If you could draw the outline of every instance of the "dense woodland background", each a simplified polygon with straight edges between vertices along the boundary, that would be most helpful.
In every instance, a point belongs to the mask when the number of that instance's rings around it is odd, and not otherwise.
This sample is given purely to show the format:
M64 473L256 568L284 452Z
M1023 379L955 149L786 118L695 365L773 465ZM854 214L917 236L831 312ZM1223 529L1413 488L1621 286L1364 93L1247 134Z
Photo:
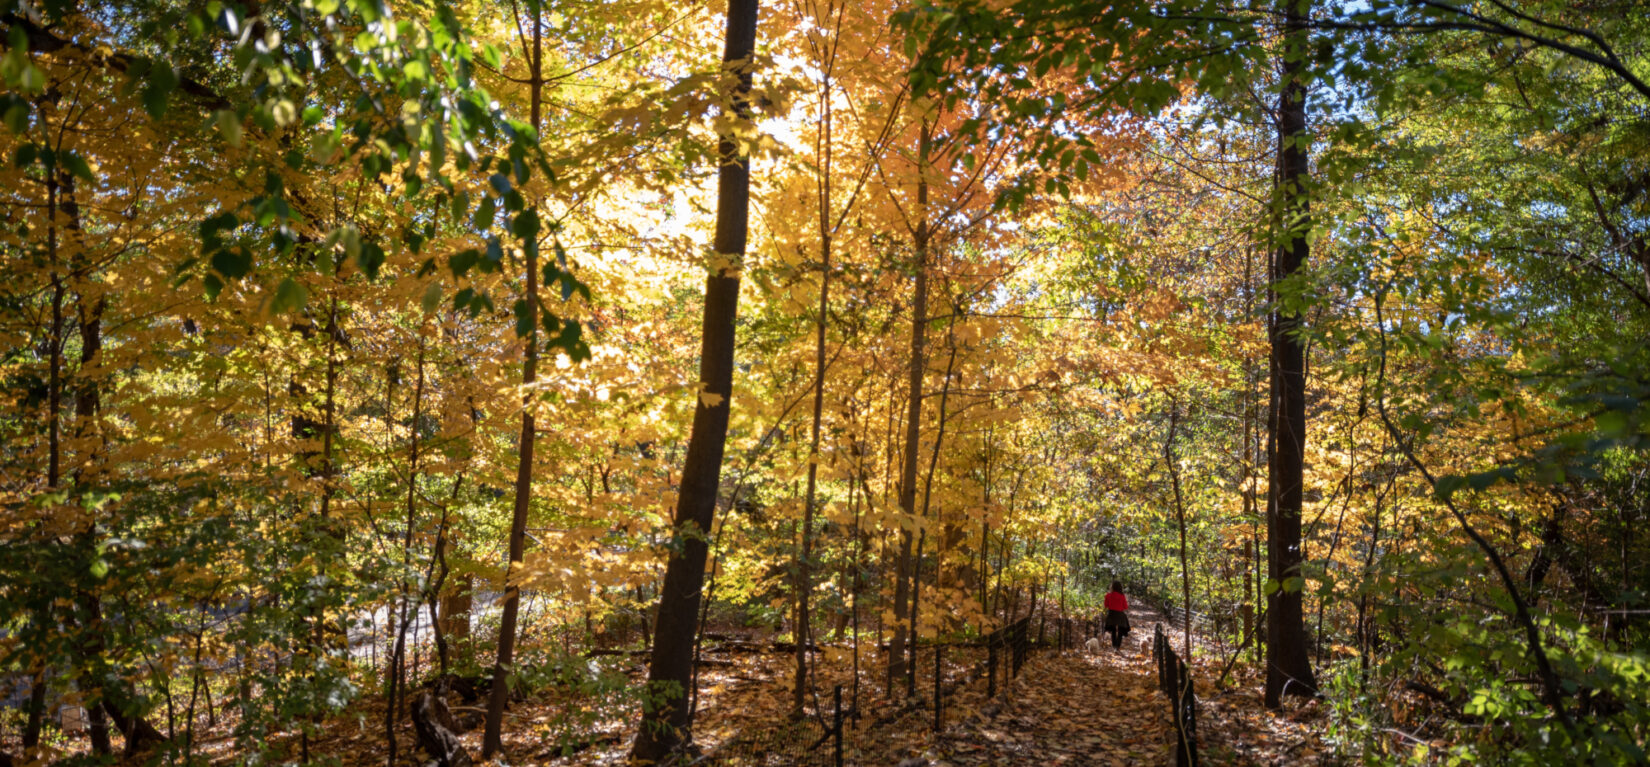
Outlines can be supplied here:
M1198 612L1203 649L1276 708L1316 694L1327 762L1643 763L1650 718L1650 452L1650 7L1639 0L1144 1L1049 0L681 2L5 1L0 192L0 663L10 704L0 719L0 750L14 757L202 761L209 732L230 761L323 760L310 743L377 700L382 732L410 731L405 702L440 673L491 681L483 755L528 723L502 716L511 689L570 701L541 732L570 742L594 721L622 719L644 758L670 755L690 733L693 650L705 627L759 627L796 646L792 708L813 711L816 665L845 666L850 645L867 687L898 689L917 641L981 635L1037 608L1090 617L1113 577L1139 601ZM61 735L55 712L75 703L90 710L87 735ZM388 736L375 759L423 761ZM624 673L628 650L647 660L651 682Z

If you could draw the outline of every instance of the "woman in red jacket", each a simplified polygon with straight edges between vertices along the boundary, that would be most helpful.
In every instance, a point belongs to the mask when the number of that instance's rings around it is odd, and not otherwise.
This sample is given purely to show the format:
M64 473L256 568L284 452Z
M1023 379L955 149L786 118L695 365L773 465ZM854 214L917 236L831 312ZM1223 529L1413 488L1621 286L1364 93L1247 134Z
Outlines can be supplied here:
M1130 628L1127 613L1129 608L1128 600L1122 592L1122 585L1120 581L1114 580L1111 585L1111 591L1105 595L1103 603L1106 610L1104 625L1104 630L1111 635L1114 649L1119 650L1124 636L1130 632Z

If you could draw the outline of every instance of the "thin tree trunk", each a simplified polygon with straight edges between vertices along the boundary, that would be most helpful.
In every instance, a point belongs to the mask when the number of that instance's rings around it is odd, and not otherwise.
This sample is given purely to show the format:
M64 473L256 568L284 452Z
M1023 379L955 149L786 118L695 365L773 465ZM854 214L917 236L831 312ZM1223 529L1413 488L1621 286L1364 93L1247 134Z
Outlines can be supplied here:
M75 439L82 444L87 444L98 430L95 419L101 404L100 391L86 369L95 361L102 347L102 317L106 302L101 296L89 297L83 288L75 290L81 349L75 393ZM76 194L76 179L71 174L60 174L56 183L57 207L65 217L63 228L74 242L69 259L71 276L77 284L86 285L88 275L82 251L82 226ZM108 718L100 704L104 700L103 679L94 678L89 693L89 738L93 753L107 755L112 753ZM106 644L101 634L102 624L88 620L85 624L87 661L95 664L105 650ZM73 472L75 484L93 481L87 475L93 468L94 458L82 455ZM94 519L78 537L81 548L89 554L96 548L96 523ZM95 614L101 611L95 604L101 597L93 592L83 592L80 598ZM60 366L62 361L62 343L60 335L57 350ZM57 227L54 221L52 228L54 235Z
M1188 558L1186 513L1177 458L1174 453L1174 445L1179 425L1178 406L1171 402L1170 422L1168 436L1164 446L1164 458L1170 475L1175 501L1176 518L1179 537L1179 557L1181 572L1184 617L1183 626L1183 658L1189 664L1192 660L1191 628L1192 624L1191 603L1191 583Z
M1304 580L1301 529L1306 431L1304 341L1299 334L1304 320L1297 310L1284 310L1275 294L1270 326L1272 404L1268 488L1268 546L1270 593L1267 611L1268 621L1265 706L1279 708L1283 695L1315 696L1317 688L1306 643L1303 609ZM1283 82L1277 121L1278 145L1277 201L1282 213L1273 233L1277 250L1272 274L1274 294L1280 284L1300 271L1308 255L1309 209L1306 117L1307 29L1312 0L1283 0L1284 29Z
M417 609L414 603L412 591L405 574L411 567L411 550L416 520L416 494L419 466L419 422L422 416L422 399L425 383L425 346L422 333L420 333L413 407L410 429L408 485L405 503L406 518L403 545L403 574L400 585L401 601L398 632L393 653L393 672L390 676L385 719L385 731L388 767L394 767L397 751L395 732L401 708L398 704L398 694L406 688L405 642L408 623L416 620ZM432 611L431 619L434 626L436 617ZM386 407L386 415L392 412Z
M820 229L821 281L816 328L816 355L809 458L799 566L798 609L796 640L796 671L792 706L794 715L801 716L808 682L807 653L811 623L810 613L812 528L815 511L824 379L826 372L826 340L832 255L831 198L832 185L831 172L832 111L830 98L833 57L823 68L820 104L821 112L816 144L822 158L819 180L818 224Z
M1373 644L1370 640L1370 619L1368 615L1370 580L1373 574L1377 550L1380 538L1382 517L1384 509L1384 499L1397 479L1395 473L1386 490L1376 492L1374 501L1372 526L1361 577L1357 621L1357 635L1360 664L1360 693L1367 683L1370 664L1370 654L1373 650Z
M927 219L928 185L926 176L931 139L929 126L925 118L919 136L917 206L919 219L914 238L915 269L907 411L907 424L900 487L900 508L909 520L915 516L917 466L920 437L923 379L926 371L925 336L927 317L929 223ZM911 584L915 576L911 554L912 536L908 527L900 533L901 547L896 566L895 602L894 609L896 620L889 658L889 678L914 673L907 660L908 635L916 628L903 623L911 596Z
M57 267L57 229L58 189L54 174L48 174L47 248L52 267L50 279L52 285L51 322L48 340L48 378L47 411L48 460L47 488L56 491L61 483L61 439L62 379L64 322L63 303L65 295L64 280ZM22 744L25 750L38 746L45 716L47 673L42 666L35 674L28 704L28 716L22 737ZM54 620L49 607L37 617L46 625Z
M637 761L661 762L681 752L691 741L691 713L686 704L708 547L707 535L712 531L730 411L740 273L747 240L750 194L749 162L734 135L722 135L719 147L718 205L714 251L718 260L707 277L700 360L701 393L696 404L674 524L672 545L661 592L648 684L649 698L630 756ZM732 108L741 121L751 118L748 99L752 83L751 59L754 52L758 11L758 0L730 0L725 35L724 66L739 73L731 97Z
M457 605L458 599L449 599L446 594L446 582L451 571L445 555L449 544L447 534L450 524L449 513L451 505L456 499L464 476L461 472L455 478L448 503L442 506L435 539L432 548L432 559L428 573L425 599L428 604L432 629L432 636L437 649L440 675L444 676L448 673L450 661L449 634L457 634L452 625L456 622L451 613L451 606ZM464 628L462 636L468 636L468 610L463 614Z
M529 318L524 344L522 371L522 393L517 468L502 612L487 713L485 720L481 759L485 762L501 752L503 715L508 702L520 604L520 586L510 582L511 574L524 557L527 518L530 507L536 434L533 405L538 357L538 250L536 241L524 242L525 282L523 299ZM528 6L532 15L531 32L532 54L530 60L530 120L534 131L540 130L543 93L543 9L534 2Z
M937 425L935 441L931 449L929 465L925 475L923 501L920 518L927 520L930 509L932 482L944 439L947 404L956 355L956 349L953 331L957 312L953 310L951 323L948 327L947 338L949 353L947 365L942 383L941 398L937 415ZM915 671L920 607L920 580L923 543L927 535L925 529L919 539L916 557L913 564L911 612L911 669ZM943 554L947 536L942 533L936 541L935 590L939 588L943 575ZM915 672L908 676L908 695L914 695Z
M1386 368L1386 343L1380 298L1376 297L1376 328L1381 328L1381 352L1377 404L1378 411L1389 436L1408 462L1423 478L1465 533L1489 560L1513 604L1513 621L1522 629L1527 649L1536 666L1537 678L1541 685L1542 698L1565 729L1573 736L1576 732L1576 725L1565 706L1560 680L1544 649L1541 632L1532 617L1517 581L1494 546L1480 534L1449 495L1437 493L1437 479L1415 454L1412 445L1404 442L1400 432L1387 411L1383 390Z

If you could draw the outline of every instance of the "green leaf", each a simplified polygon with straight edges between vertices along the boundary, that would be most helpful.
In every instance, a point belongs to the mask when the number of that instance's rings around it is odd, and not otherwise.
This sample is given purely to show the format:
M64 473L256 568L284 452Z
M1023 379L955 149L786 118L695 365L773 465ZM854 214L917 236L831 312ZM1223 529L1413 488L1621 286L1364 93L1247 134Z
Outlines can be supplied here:
M21 134L27 130L30 111L29 101L15 94L2 94L0 98L0 112L3 112L3 119L7 127L12 133Z
M493 227L496 208L493 198L489 196L482 199L478 206L475 214L474 225L478 231L486 231Z
M308 300L308 290L290 277L286 277L281 280L276 289L271 304L271 312L276 314L299 311Z
M449 267L455 277L463 277L479 261L481 254L477 249L468 249L455 253L449 257Z
M142 94L145 109L155 120L163 117L171 94L177 89L179 81L176 73L169 64L162 62L152 62L149 71L148 80Z
M377 243L369 241L361 244L360 251L354 260L358 268L371 279L377 279L380 269L386 259L385 253Z
M219 132L226 142L235 147L241 146L243 138L243 131L240 118L235 111L226 109L216 111L216 124Z
M60 158L64 167L76 177L87 182L93 182L95 179L86 159L76 152L71 151L63 154Z
M44 91L47 83L45 73L31 62L26 64L23 68L19 80L19 84L22 90L32 93L39 93Z
M560 333L552 341L550 346L565 351L573 362L580 362L590 359L591 353L588 345L582 338L582 325L578 321L568 320L562 324Z
M473 288L466 287L458 291L453 298L453 309L457 311L468 309L472 317L476 314L477 310L474 302L475 292Z
M212 255L211 262L212 267L220 274L231 279L237 279L245 276L251 272L252 264L252 259L250 255L244 248L237 247L231 249L227 248L219 250Z
M421 299L421 307L426 314L433 313L439 305L442 295L442 285L438 282L432 282L427 287Z
M515 327L517 337L525 337L531 335L536 324L531 303L525 299L518 299L514 304Z
M480 263L483 272L488 272L498 271L502 265L504 256L501 241L496 237L489 237L486 246L485 257Z
M517 215L513 220L511 226L512 232L519 238L525 241L535 240L540 230L540 223L536 210L528 209Z

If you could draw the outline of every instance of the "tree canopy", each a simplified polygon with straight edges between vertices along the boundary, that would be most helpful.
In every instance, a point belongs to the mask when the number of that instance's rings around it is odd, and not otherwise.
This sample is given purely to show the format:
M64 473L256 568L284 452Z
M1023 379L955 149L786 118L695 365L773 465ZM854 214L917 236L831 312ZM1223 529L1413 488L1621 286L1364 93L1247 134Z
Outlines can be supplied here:
M667 763L706 746L706 637L736 631L784 646L783 671L768 669L791 717L827 716L822 674L847 674L891 711L917 696L918 648L972 642L1025 616L1088 618L1115 579L1144 607L1186 615L1177 638L1205 685L1266 691L1253 704L1282 719L1310 698L1318 745L1336 763L1641 763L1650 731L1650 346L1650 7L1639 0L1390 0L1232 5L1198 0L811 0L795 3L166 0L0 0L0 698L0 763L125 758L183 764L341 759L336 732L372 712L372 758L450 764L452 755L408 753L426 692L465 683L489 694L479 757L523 758L528 737L572 758L596 744ZM528 701L554 701L554 716L508 718ZM61 716L84 708L84 737Z

